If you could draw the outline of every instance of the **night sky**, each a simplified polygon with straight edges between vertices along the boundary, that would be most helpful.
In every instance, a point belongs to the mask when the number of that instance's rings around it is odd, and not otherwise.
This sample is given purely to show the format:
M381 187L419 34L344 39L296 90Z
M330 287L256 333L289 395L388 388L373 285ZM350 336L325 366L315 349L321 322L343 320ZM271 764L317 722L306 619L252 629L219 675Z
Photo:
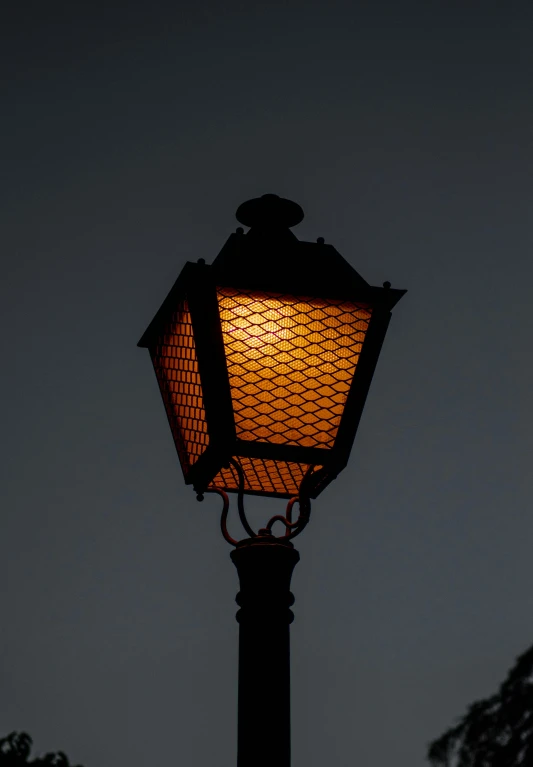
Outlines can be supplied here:
M236 758L237 650L237 575L219 530L220 498L209 495L201 505L184 482L148 356L135 345L187 259L212 261L236 225L235 210L242 201L268 192L294 199L307 215L294 232L301 239L325 238L371 283L409 289L395 309L348 467L314 504L311 524L298 539L292 654L293 767L424 767L426 746L473 700L493 692L516 657L533 642L531 471L533 366L531 358L533 99L533 5L529 0L216 3L177 3L20 2L3 12L2 206L3 458L1 551L3 627L0 636L0 736L14 729L31 733L37 751L62 750L85 767L168 765L234 767ZM262 523L285 507L282 500L248 500L252 521ZM264 729L276 728L276 710Z

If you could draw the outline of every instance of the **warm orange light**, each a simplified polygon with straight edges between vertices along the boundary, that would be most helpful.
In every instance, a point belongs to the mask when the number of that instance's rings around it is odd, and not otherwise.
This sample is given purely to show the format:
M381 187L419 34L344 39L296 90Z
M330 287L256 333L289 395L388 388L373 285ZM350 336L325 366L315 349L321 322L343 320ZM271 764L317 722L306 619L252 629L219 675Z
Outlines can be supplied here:
M369 285L333 246L318 238L316 242L300 241L289 230L304 218L299 204L270 194L241 203L236 214L238 221L251 229L246 234L241 226L230 236L211 266L202 258L187 263L137 345L149 349L186 481L200 497L207 490L238 490L241 482L246 492L270 496L294 497L301 490L316 498L346 466L393 308L405 293L385 281L382 287Z
M245 477L245 491L254 492L286 494L293 496L297 495L302 481L309 466L305 464L281 461L267 460L257 458L239 457L239 461ZM212 482L212 486L233 490L237 489L239 484L237 472L230 466L221 470Z
M372 311L364 306L339 300L325 300L221 288L218 292L219 309L235 419L237 437L243 440L309 447L329 448L333 446Z
M221 288L217 291L220 319L237 437L241 440L326 449L333 447L371 315L371 308L348 302ZM186 473L210 444L189 307L185 299L173 314L152 352L154 365L182 464ZM296 495L309 464L237 456L245 476L245 489L252 492ZM238 478L234 469L230 467L221 469L210 485L232 490L238 489Z
M187 301L183 301L178 310L174 312L165 334L158 339L153 360L165 406L167 411L182 464L186 467L193 465L208 445L209 439L207 427L190 314Z

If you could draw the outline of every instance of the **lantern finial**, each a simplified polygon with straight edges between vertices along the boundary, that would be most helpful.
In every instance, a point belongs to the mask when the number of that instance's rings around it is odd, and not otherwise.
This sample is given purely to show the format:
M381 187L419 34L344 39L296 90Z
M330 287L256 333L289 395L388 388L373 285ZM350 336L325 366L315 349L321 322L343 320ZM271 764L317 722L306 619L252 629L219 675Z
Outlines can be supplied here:
M292 227L303 221L304 213L302 209L297 203L274 194L266 194L261 197L251 199L241 204L236 212L236 217L239 222L248 226L264 230L273 229L283 229Z

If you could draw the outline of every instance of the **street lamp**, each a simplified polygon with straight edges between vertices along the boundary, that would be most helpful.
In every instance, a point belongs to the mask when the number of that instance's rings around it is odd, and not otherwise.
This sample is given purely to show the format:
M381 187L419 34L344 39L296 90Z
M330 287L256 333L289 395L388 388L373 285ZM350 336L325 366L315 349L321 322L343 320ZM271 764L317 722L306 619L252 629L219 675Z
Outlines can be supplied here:
M186 483L192 485L200 501L206 491L220 494L223 500L221 527L225 539L236 548L231 555L239 576L239 672L238 767L290 767L289 625L292 620L290 579L299 556L291 541L309 522L310 503L346 466L392 310L405 291L392 288L387 281L382 287L370 286L330 244L299 241L290 229L303 219L303 210L294 202L269 194L243 203L237 210L237 220L250 228L246 235L241 227L230 236L211 266L202 259L187 263L138 344L149 350ZM244 511L244 494L289 498L285 515L276 514L257 532L251 528ZM237 512L248 537L238 542L227 530L228 492L237 493ZM284 528L279 538L272 531L277 522ZM298 517L293 521L293 507L298 504Z

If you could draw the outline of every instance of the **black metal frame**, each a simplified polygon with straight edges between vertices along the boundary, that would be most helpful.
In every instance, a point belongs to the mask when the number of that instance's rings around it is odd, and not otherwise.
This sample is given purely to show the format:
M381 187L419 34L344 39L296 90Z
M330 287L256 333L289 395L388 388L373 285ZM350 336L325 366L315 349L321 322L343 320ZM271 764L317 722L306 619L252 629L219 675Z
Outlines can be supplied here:
M271 232L251 230L245 236L241 229L232 234L211 266L201 260L197 263L187 263L175 284L139 342L138 346L152 348L181 300L188 300L192 323L210 443L203 453L186 472L184 480L202 494L223 466L228 466L232 458L245 457L277 460L324 467L314 475L314 483L308 493L313 499L334 479L347 463L393 308L406 291L393 289L386 282L382 288L369 285L331 245L299 241L288 229ZM219 286L317 299L340 299L372 308L371 317L334 445L331 449L303 447L237 439L216 291ZM289 494L247 491L251 494L290 498Z

